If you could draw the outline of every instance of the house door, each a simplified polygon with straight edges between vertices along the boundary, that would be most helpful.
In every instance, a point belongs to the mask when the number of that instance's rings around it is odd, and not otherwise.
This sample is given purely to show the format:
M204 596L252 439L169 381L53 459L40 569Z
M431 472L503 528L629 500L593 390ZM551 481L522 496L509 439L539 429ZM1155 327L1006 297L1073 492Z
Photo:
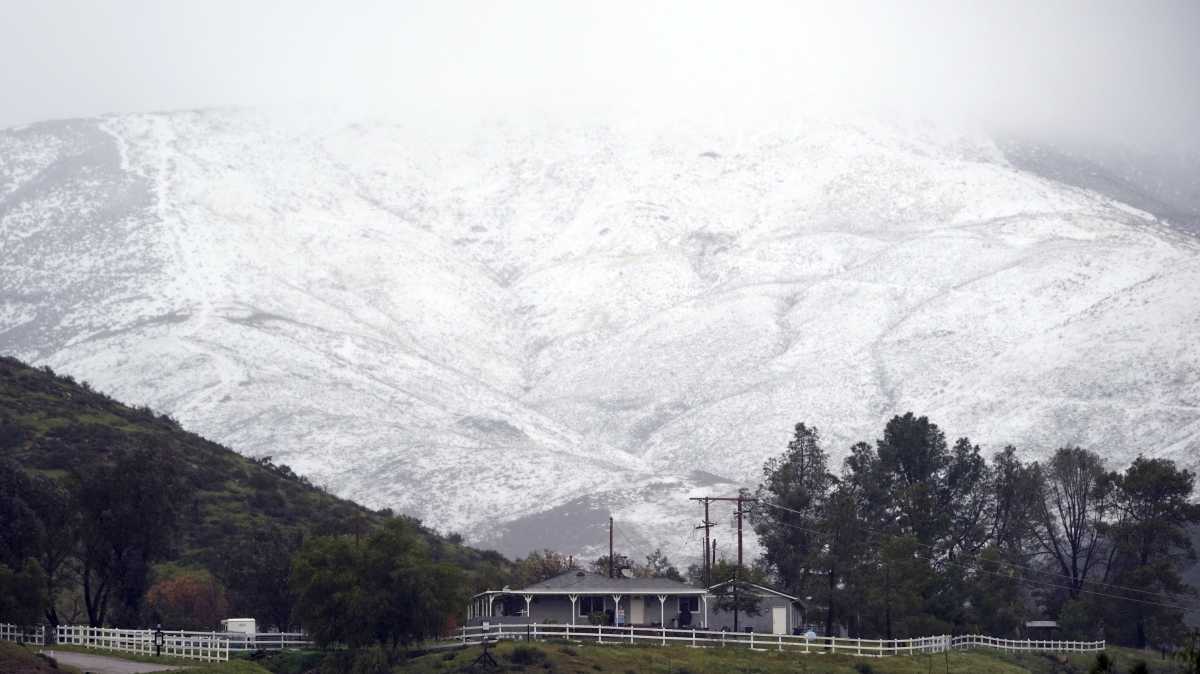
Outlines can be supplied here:
M772 634L787 634L787 606L776 606L772 608Z
M645 623L644 616L644 606L643 597L639 596L635 596L630 599L630 615L629 623L636 625Z

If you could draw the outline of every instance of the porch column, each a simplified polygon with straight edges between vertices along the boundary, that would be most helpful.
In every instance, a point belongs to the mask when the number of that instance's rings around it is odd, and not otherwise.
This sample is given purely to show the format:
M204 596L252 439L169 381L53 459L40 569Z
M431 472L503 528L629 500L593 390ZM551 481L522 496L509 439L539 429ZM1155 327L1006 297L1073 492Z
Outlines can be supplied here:
M577 594L569 594L568 596L571 603L571 619L570 624L575 626L577 612L576 607L578 596Z
M531 609L531 605L532 595L528 594L523 595L526 605L526 613L527 623L532 623Z
M701 595L701 599L703 610L703 622L702 626L704 629L708 629L708 622L707 599L707 595Z
M493 603L496 595L488 594L488 609L487 616L491 618L494 614Z
M665 628L665 602L667 595L657 595L657 597L660 602L660 627Z
M620 600L623 595L619 594L613 594L612 597L614 600L614 626L617 624L619 612L620 605L619 604Z

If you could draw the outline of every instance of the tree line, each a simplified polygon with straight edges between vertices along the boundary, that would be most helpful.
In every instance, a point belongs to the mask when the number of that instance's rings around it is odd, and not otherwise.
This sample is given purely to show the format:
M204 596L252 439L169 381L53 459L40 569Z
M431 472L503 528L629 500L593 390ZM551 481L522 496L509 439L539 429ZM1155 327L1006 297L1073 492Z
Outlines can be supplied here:
M1100 455L1079 447L1062 447L1045 460L1024 461L1011 445L987 458L967 437L948 443L944 432L927 418L910 413L890 419L878 441L855 443L836 473L816 428L799 422L785 452L765 462L751 519L763 551L758 566L788 591L813 604L828 633L843 627L853 636L892 638L926 634L975 632L1018 638L1026 620L1057 619L1062 638L1105 639L1137 646L1181 642L1185 633L1184 614L1198 605L1180 570L1196 558L1187 529L1200 521L1200 507L1191 502L1195 476L1166 459L1138 457L1122 471L1110 470Z

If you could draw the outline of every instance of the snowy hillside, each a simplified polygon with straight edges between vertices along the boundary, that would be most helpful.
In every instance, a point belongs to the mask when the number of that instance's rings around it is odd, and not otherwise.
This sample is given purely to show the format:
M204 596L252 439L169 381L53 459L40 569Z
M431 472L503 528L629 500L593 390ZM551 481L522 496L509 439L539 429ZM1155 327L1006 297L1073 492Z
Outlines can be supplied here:
M673 557L692 553L690 492L729 491L757 479L763 459L782 450L794 422L820 426L838 457L853 441L874 438L888 416L912 409L993 449L1012 442L1033 457L1076 442L1123 462L1142 452L1197 463L1200 427L1200 242L1127 205L1015 169L991 141L923 128L809 120L759 135L491 125L448 141L390 123L353 124L260 112L211 111L54 122L0 132L0 351L83 378L122 400L167 411L189 428L251 455L269 454L347 497L416 514L438 527L505 550L600 545L606 509L623 523L631 551L661 545Z

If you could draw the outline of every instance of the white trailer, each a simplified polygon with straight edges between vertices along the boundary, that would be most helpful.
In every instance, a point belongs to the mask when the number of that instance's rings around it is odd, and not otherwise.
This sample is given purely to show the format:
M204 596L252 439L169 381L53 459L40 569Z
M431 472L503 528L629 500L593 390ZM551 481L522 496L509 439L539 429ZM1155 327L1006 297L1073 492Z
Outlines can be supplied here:
M256 620L253 618L234 618L221 620L221 630L225 632L239 633L253 636L257 633L256 626Z

